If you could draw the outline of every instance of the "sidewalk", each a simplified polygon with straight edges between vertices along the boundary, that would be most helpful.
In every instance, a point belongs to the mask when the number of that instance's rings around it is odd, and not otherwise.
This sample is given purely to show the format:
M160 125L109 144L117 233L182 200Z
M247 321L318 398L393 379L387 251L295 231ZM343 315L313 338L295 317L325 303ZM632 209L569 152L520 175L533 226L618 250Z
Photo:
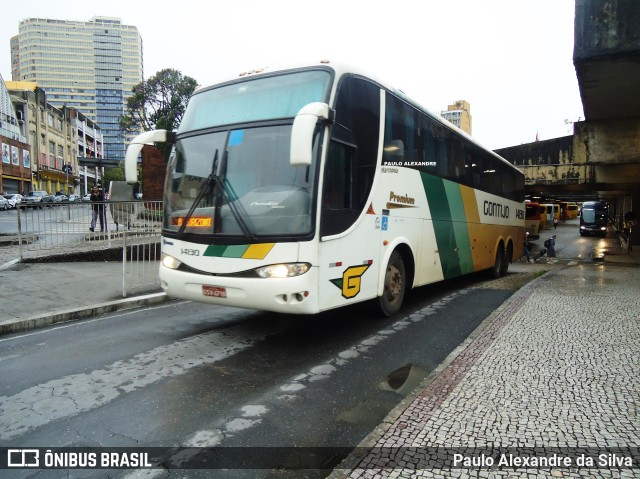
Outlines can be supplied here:
M46 250L39 254L38 262L19 262L19 247L14 245L0 247L0 330L0 335L46 326L60 322L85 318L100 314L154 304L168 300L158 284L141 289L133 295L123 297L122 276L122 263L111 261L89 261L99 251L104 251L104 245L96 244L91 247L96 251L86 251L88 261L61 262L48 262Z
M549 267L550 271L518 291L497 310L408 397L332 472L329 479L506 477L531 478L567 477L576 478L640 478L640 267L640 254L620 248L608 248L602 258L609 268L595 262L561 262ZM512 271L535 265L514 263Z

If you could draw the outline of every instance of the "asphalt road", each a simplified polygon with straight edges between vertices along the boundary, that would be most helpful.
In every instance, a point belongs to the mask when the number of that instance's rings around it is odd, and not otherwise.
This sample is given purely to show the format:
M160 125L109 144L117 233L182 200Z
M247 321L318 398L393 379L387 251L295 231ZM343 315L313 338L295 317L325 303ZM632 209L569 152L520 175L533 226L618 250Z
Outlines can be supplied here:
M339 310L312 317L295 317L176 301L157 306L0 338L0 358L3 380L0 386L0 447L93 447L188 446L199 447L355 447L408 394L522 284L534 273L519 273L493 282L478 274L413 291L402 314L392 319L374 317L365 305ZM105 477L105 471L50 471L11 471L11 477ZM213 477L302 477L301 472L228 470ZM325 477L327 470L306 470L303 477ZM144 477L178 477L161 470L154 470ZM332 457L318 457L318 463L331 463ZM129 477L125 471L107 477Z

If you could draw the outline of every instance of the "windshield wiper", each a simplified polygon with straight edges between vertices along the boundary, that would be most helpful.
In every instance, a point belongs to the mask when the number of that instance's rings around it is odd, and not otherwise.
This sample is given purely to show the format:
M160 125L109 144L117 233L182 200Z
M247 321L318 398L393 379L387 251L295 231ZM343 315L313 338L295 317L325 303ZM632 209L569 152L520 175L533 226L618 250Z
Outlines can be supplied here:
M244 236L248 238L252 241L256 239L249 227L243 217L248 217L240 201L235 201L239 199L233 191L233 198L230 197L228 190L232 188L226 179L221 186L221 190L226 197L227 205L232 214L243 232ZM219 178L217 182L220 182Z
M189 210L183 219L183 221L177 233L179 237L183 235L189 220L192 216L203 197L209 190L212 184L220 182L215 173L218 165L218 149L216 149L214 156L211 173L203 183L196 197Z
M210 189L212 185L217 186L217 191L222 195L222 199L226 202L234 218L240 227L245 237L252 241L256 239L255 235L252 233L237 206L235 199L230 198L227 188L227 182L221 180L216 173L218 162L218 149L216 149L212 167L212 171L200 188L199 192L184 219L177 233L178 236L182 236L186 228L188 221L192 216L203 197ZM218 196L214 201L215 215L217 218L221 218L219 200ZM223 158L223 169L224 167L227 152L225 151ZM216 222L216 218L214 216L214 226Z
M229 192L230 185L226 178L222 179L217 175L213 180L217 183L218 189L221 193L223 198L237 223L242 231L245 238L254 241L256 238L247 224L245 220L246 214L243 216L244 211L239 211L238 206L241 205L234 191L232 196ZM226 149L222 158L221 170L223 173L223 177L226 176L226 171L228 155L228 151ZM221 217L220 213L217 209L216 213Z

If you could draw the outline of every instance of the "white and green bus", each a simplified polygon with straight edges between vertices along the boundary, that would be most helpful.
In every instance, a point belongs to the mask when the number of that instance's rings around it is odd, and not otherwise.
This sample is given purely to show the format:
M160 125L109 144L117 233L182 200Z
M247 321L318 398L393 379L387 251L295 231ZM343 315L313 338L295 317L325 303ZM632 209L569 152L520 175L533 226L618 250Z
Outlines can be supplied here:
M168 141L173 145L165 182L160 281L168 296L207 303L295 314L312 314L367 300L376 300L386 316L399 312L407 289L486 269L497 277L505 273L511 261L521 256L524 242L524 179L519 170L494 153L479 146L469 136L398 91L356 69L323 61L317 64L277 70L266 69L195 91L177 132L155 131L143 133L129 147L125 164L127 182L137 182L137 159L143 143Z

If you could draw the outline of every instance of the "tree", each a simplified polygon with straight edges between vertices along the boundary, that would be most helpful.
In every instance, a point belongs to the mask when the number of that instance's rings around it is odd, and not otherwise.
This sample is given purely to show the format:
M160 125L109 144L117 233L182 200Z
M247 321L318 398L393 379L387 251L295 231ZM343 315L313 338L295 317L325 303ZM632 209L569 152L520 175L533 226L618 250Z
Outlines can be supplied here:
M127 111L120 119L120 128L128 134L132 134L155 129L164 129L171 131L177 128L183 116L189 100L197 85L196 80L174 69L165 69L158 72L146 81L141 82L133 88L133 95L127 100Z
M120 167L110 168L104 168L104 174L103 181L106 189L110 183L112 181L124 181L125 179L124 171L124 167Z

